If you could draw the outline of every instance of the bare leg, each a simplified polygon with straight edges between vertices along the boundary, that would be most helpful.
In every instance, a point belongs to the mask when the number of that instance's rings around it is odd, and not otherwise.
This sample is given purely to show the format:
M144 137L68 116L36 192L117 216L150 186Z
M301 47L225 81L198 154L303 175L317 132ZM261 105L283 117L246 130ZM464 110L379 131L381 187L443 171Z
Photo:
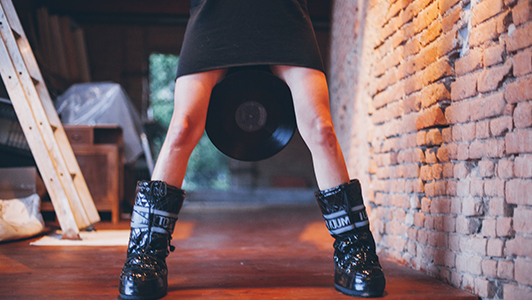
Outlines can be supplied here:
M225 76L226 70L214 70L200 73L182 76L176 80L174 97L175 99L174 110L167 135L157 160L152 176L152 180L162 180L173 186L180 188L184 179L189 158L193 150L203 135L210 96L213 86Z
M298 127L303 139L309 148L312 156L316 178L320 189L322 190L334 187L350 181L343 155L341 149L337 140L330 112L328 89L325 75L320 71L308 68L288 66L271 66L272 72L287 83L291 90L293 98Z

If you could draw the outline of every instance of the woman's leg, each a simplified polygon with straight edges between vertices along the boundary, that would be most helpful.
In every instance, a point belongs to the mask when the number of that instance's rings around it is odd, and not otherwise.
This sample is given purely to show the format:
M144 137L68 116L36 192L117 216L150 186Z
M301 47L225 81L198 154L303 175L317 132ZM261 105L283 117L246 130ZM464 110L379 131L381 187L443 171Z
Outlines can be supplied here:
M299 130L303 139L310 150L312 156L316 178L320 189L322 190L334 187L344 183L349 182L349 177L342 152L336 137L329 106L329 99L327 83L325 75L320 71L308 68L288 66L271 66L272 72L287 83L291 90L293 98L296 117Z
M203 134L209 101L213 87L218 82L224 77L226 70L214 70L200 73L182 76L176 80L175 89L175 101L174 110L166 138L159 154L152 176L152 180L162 180L173 186L180 188L184 179L189 158L193 150L201 138Z

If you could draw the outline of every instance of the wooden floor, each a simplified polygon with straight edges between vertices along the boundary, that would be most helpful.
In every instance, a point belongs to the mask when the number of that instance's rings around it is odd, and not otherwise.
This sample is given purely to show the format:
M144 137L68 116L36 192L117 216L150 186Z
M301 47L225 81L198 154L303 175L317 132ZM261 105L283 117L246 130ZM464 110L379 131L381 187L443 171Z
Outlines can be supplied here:
M289 207L273 207L242 210L213 210L201 212L195 209L183 209L177 225L173 243L177 249L168 257L169 273L169 293L165 299L354 299L334 291L333 287L332 238L328 235L317 207L295 206ZM0 244L0 299L118 299L118 277L125 258L126 246L100 247L89 247L29 246L32 239ZM387 260L382 260L388 283L383 299L478 299L470 294L453 288L421 273ZM104 221L96 225L96 229L128 228L129 222L125 221L116 226Z

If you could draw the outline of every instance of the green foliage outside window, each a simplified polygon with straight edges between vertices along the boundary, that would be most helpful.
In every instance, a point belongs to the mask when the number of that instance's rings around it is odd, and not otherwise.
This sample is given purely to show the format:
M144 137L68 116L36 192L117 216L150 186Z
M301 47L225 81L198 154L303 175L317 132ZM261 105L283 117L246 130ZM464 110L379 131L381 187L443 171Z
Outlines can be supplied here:
M173 102L174 84L179 56L155 53L150 55L149 60L150 102L150 108L152 111L154 120L160 124L162 133L152 138L154 160L158 155L168 128L174 108ZM214 147L206 135L204 135L193 152L189 160L186 176L183 185L183 189L192 190L204 188L227 189L230 187L230 174L228 164L228 159Z

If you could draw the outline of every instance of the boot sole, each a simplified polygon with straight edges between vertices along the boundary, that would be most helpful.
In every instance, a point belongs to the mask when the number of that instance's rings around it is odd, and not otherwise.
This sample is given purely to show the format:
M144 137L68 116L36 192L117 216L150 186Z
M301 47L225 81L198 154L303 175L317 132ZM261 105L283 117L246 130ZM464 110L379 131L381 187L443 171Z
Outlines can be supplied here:
M126 295L120 294L120 298L126 300L154 300L159 299L165 296L166 296L167 292L165 291L162 293L154 295L138 296L130 295Z
M336 290L342 293L350 296L361 297L367 298L380 297L383 295L384 291L372 292L361 292L345 288L335 284L335 286Z

